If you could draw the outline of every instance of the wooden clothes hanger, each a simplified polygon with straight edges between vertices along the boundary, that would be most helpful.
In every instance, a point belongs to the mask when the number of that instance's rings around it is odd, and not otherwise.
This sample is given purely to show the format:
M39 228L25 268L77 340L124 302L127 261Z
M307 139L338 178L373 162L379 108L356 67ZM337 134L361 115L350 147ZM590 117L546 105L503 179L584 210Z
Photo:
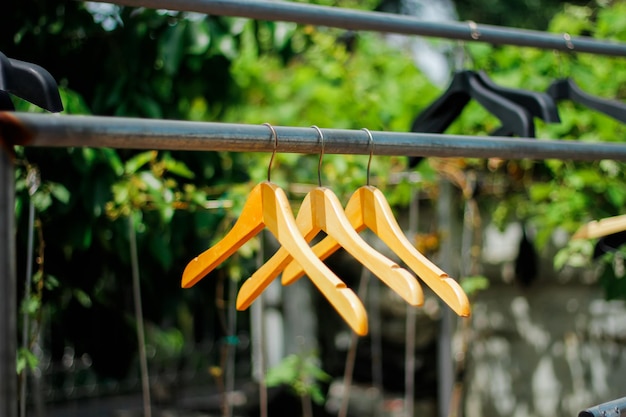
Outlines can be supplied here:
M351 197L346 207L345 212L355 230L359 232L367 228L371 230L412 270L459 316L466 317L470 315L470 304L467 296L458 283L419 252L408 240L400 228L386 199L381 191L375 187L367 185L358 189ZM340 247L332 237L327 237L313 247L313 251L322 260L334 253ZM291 262L283 272L282 281L284 285L292 284L305 273L297 262Z
M328 188L321 186L321 163L323 155L323 135L320 129L314 126L318 131L322 144L322 151L320 155L320 165L318 175L319 186L306 195L296 218L296 223L305 240L310 242L322 230L337 243L337 248L342 247L410 304L416 306L423 304L423 292L419 283L412 274L374 249L361 238L352 226L342 207L336 195ZM291 258L286 250L280 248L277 253L248 279L244 283L240 289L237 299L237 308L243 308L249 306L260 293L257 288L265 286L279 275Z
M368 184L358 189L351 197L346 207L345 211L353 227L358 233L368 227L372 231L448 305L454 312L460 316L466 317L470 315L470 304L467 296L459 284L417 250L409 241L398 224L391 208L383 193L375 187L369 185L369 167L373 150L373 138L369 130L363 129L369 134L372 150L368 164ZM338 249L337 243L333 241L332 237L327 237L312 248L317 256L324 260ZM301 277L304 273L297 263L291 262L284 270L282 278L283 285L288 285Z
M365 308L354 292L329 269L313 252L299 231L288 200L283 190L269 181L269 168L267 181L262 182L253 188L236 223L222 240L192 260L183 271L182 288L188 288L194 285L236 251L246 242L265 228L269 229L283 247L303 268L311 280L355 332L360 335L367 335L368 328ZM276 144L270 162L270 170L277 143L277 136L273 127L268 124ZM260 293L271 282L268 281L254 289Z
M610 217L599 220L595 220L585 224L578 229L572 237L572 239L590 239L604 237L616 233L626 231L626 215L620 215L618 216Z
M408 240L400 228L386 199L381 191L369 185L369 170L373 148L373 139L370 132L366 130L370 138L372 150L368 164L368 185L360 188L354 193L346 207L345 213L356 232L369 228L378 236L447 304L459 315L464 317L470 315L470 307L469 300L459 284L420 253ZM264 265L256 273L267 274L275 277L284 269L282 279L284 286L293 283L305 273L297 262L292 262L284 268L284 261L285 253L279 251ZM328 236L312 248L315 253L322 261L336 251L341 245L332 236Z

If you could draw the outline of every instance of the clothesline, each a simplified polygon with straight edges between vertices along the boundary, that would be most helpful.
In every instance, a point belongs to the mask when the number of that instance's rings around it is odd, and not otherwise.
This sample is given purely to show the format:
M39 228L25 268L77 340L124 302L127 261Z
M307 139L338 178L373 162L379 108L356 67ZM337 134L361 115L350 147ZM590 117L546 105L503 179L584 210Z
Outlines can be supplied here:
M203 13L213 15L240 17L262 20L291 22L352 30L360 30L423 36L470 41L477 41L501 45L510 45L534 47L551 50L584 52L612 56L626 56L626 44L604 40L599 40L587 37L572 37L567 33L555 34L538 31L479 24L473 22L427 21L415 17L388 13L363 11L334 7L313 5L283 1L243 0L95 0L95 1L127 6Z
M27 113L0 112L0 131L6 144L45 147L98 147L208 151L263 152L273 152L275 144L267 126L261 125L179 121L113 117L54 115ZM608 159L626 161L626 143L586 142L567 140L552 140L521 138L373 131L373 151L375 155L459 157L522 159L522 158L539 159L593 160ZM369 154L372 150L367 133L361 130L324 129L324 152L328 154ZM275 151L289 153L320 153L321 145L317 131L309 127L295 127L275 126L278 138Z

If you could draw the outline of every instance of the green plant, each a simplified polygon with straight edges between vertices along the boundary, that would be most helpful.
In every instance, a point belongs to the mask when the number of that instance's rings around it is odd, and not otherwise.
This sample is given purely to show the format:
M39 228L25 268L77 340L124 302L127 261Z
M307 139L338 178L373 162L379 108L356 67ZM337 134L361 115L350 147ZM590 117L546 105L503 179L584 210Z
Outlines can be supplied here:
M266 383L268 387L284 385L288 386L292 391L296 395L301 399L302 407L303 417L312 417L311 400L317 404L324 404L325 396L319 384L321 382L329 382L330 376L319 367L319 358L314 354L293 354L286 357L277 365L267 371L266 378Z

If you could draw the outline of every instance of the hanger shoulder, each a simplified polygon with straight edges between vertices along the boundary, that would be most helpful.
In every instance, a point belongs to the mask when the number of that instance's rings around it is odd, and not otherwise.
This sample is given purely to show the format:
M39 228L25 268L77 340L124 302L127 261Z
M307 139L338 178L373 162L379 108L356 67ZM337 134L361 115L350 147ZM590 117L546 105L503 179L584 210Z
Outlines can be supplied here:
M283 271L283 285L290 285L305 274L304 270L297 261L292 262L293 259L288 251L281 247L278 251L245 281L239 291L237 299L237 308L242 309L246 309L261 293L273 279L274 279ZM301 205L296 221L299 230L306 242L310 242L322 229L315 224L313 214L313 204L311 200L311 195L309 192L305 197ZM331 252L322 257L316 250L315 255L322 261L332 253ZM284 278L289 275L288 270L295 270L296 276L292 276L288 279ZM337 243L336 248L340 248Z
M616 216L592 221L580 227L572 237L574 239L589 239L601 237L620 232L626 230L626 215Z
M51 112L59 112L63 110L63 106L58 89L57 83L49 72L40 66L30 63L6 57L4 54L0 53L0 90L4 90L36 105Z
M319 290L357 334L362 335L367 334L367 317L364 307L354 292L345 285L313 252L299 230L287 199L282 189L276 189L274 194L268 193L264 194L264 202L265 210L270 210L270 215L275 216L275 222L269 222L268 227L281 244L302 267L311 280ZM268 200L273 198L273 205Z
M582 105L588 108L605 114L623 123L626 123L626 103L615 100L606 99L592 95L584 91L570 78L556 80L547 88L547 93L557 101L564 100L569 100Z
M560 119L556 105L551 96L546 93L506 87L496 84L483 70L476 72L476 76L482 84L490 90L519 105L526 109L531 116L537 117L549 123L559 123Z
M292 257L286 249L281 247L277 252L246 280L243 283L239 289L236 301L236 308L243 311L249 307L292 260Z
M323 261L340 249L341 245L331 236L327 235L326 237L312 247L312 249L318 258ZM304 272L300 265L296 262L291 262L283 269L282 280L282 285L290 285L299 279L304 275ZM364 226L360 228L354 228L357 233L363 230Z
M357 210L362 210L362 217L365 225L378 236L447 304L460 316L470 316L470 304L467 296L459 284L417 250L408 240L398 224L388 203L382 192L374 187L366 186L360 188L349 201L346 211L351 213Z
M589 108L605 114L623 123L626 123L626 104L618 101L603 98L592 95L582 90L570 79L569 82L570 96L572 100Z
M461 113L471 98L465 86L466 71L463 71L455 73L446 91L425 109L421 111L414 121L412 125L411 131L415 132L430 133L443 133Z
M196 257L188 263L183 272L182 285L183 288L188 288L194 285L215 268L234 253L247 241L262 230L264 225L263 212L262 189L262 183L253 188L238 219L232 229L218 242L210 248Z
M318 243L311 248L319 259L324 260L341 248L341 244L331 235L328 235ZM282 275L282 281L283 285L289 285L293 283L304 275L304 272L300 265L296 262L290 262L285 268ZM345 211L345 214L351 226L357 234L365 228L363 220L359 217L362 212L353 210L353 212Z
M246 310L252 303L280 273L289 262L293 259L288 250L284 247L280 247L276 253L247 279L243 283L237 295L236 307L240 310ZM278 189L275 185L269 183L265 190L267 194L266 201L270 200L269 208L266 216L268 220L267 224L268 228L275 236L280 243L284 242L289 235L294 233L291 227L284 227L289 225L291 221L279 222L279 216L284 216L293 217L290 208L286 208L284 204L288 204L287 198ZM287 239L287 243L293 240Z
M327 234L335 239L343 248L404 299L411 305L423 305L423 292L417 280L406 270L377 251L361 238L352 226L335 194L329 188L317 188L311 192L315 221Z
M513 134L523 137L535 137L533 120L527 111L522 107L504 97L500 96L486 88L474 75L468 75L467 78L468 87L471 97L481 104L487 110L498 118Z

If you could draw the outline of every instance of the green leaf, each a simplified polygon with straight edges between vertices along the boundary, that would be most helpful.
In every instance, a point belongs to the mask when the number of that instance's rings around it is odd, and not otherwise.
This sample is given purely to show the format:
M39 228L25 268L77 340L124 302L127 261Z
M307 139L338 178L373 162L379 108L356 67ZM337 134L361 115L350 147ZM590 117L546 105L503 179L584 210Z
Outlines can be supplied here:
M535 202L539 202L547 200L553 191L553 186L549 183L536 183L531 185L529 192L530 194L531 200Z
M122 161L119 156L118 152L116 150L109 148L101 148L99 150L102 156L102 159L106 161L113 170L116 176L122 176L124 173L124 165Z
M468 296L474 295L481 290L487 289L489 286L489 280L484 276L468 276L459 281L462 288Z
M67 204L70 199L70 193L68 189L64 186L60 184L56 183L48 183L50 193L58 200L63 203Z
M52 290L59 287L60 284L58 279L57 278L49 274L45 276L44 286L45 285L46 290Z
M22 305L22 312L32 316L33 315L40 309L41 305L41 300L33 296L28 299L23 300Z
M124 170L126 174L134 174L141 168L153 160L156 156L157 152L155 151L145 151L134 156L127 161L124 165Z
M194 178L194 173L188 168L186 164L180 161L175 160L170 157L163 159L164 164L166 169L170 172L184 178L190 179Z
M90 296L85 292L79 289L75 288L72 293L73 293L73 295L76 299L82 306L86 308L90 308L92 305L92 301Z
M299 363L299 358L295 355L289 355L282 360L279 364L269 369L268 370L265 379L268 387L273 387L285 384L292 384L297 379L298 373L297 367Z
M32 201L35 207L38 212L45 212L52 204L52 199L50 193L42 191L39 191L32 196Z
M156 177L153 172L149 171L143 171L138 174L139 179L146 188L147 192L151 194L156 200L154 201L161 203L163 199L162 190L164 189L164 185L161 179Z
M619 209L623 208L626 204L626 187L622 184L615 185L611 185L607 187L606 191L606 195L608 199L615 207Z
M87 115L92 113L89 107L80 94L63 86L59 86L59 92L64 109L64 113L68 114L83 115Z
M39 363L37 356L29 350L24 348L19 348L17 352L17 358L16 368L17 374L21 374L26 368L32 371L36 369Z

